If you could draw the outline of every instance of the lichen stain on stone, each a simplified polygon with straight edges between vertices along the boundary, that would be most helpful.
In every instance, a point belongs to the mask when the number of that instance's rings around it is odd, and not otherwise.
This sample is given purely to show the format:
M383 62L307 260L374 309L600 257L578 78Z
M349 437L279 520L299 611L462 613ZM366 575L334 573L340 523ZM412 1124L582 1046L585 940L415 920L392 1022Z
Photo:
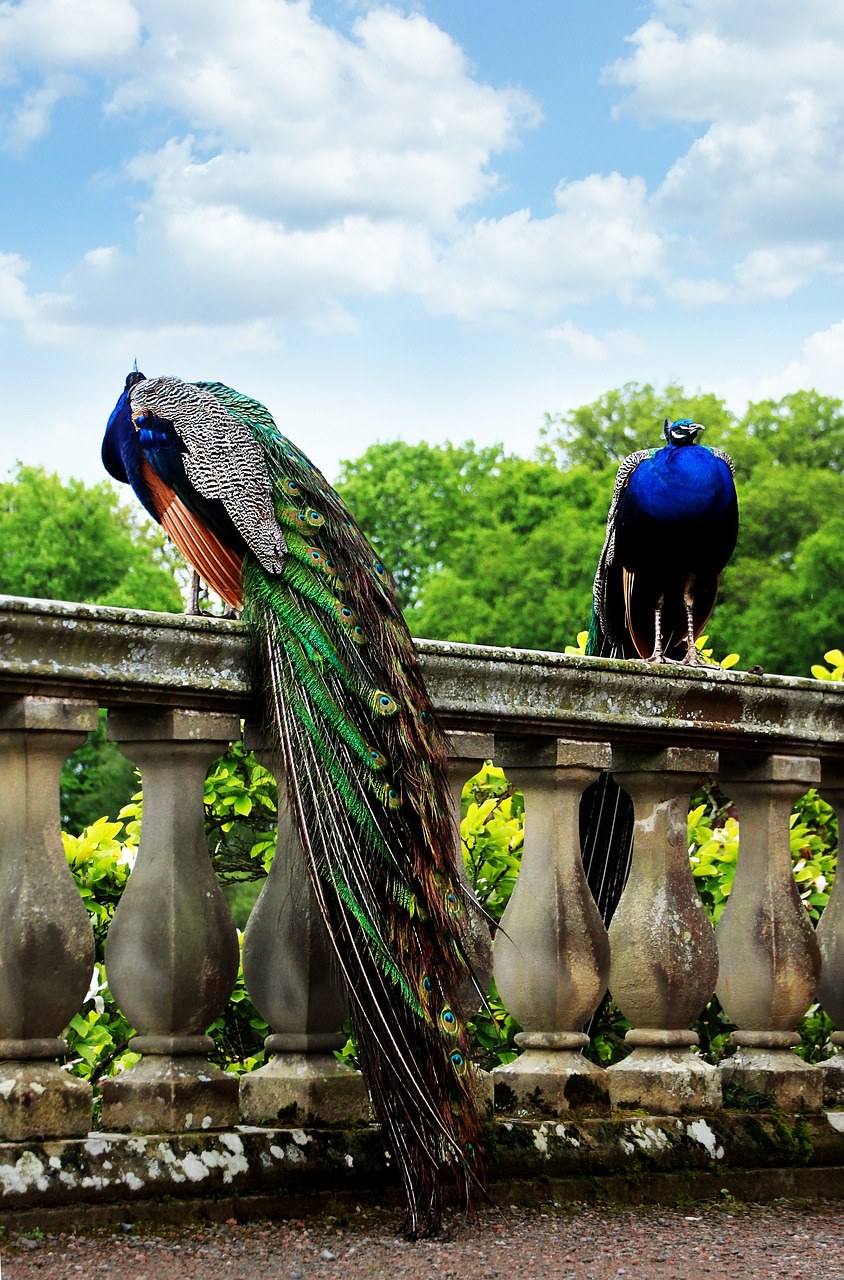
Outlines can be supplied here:
M300 1146L306 1146L311 1141L311 1137L302 1130L299 1129L291 1131L291 1135L293 1142Z
M49 1184L43 1163L31 1151L26 1151L12 1164L0 1165L0 1181L4 1194L28 1192L33 1186L42 1191L46 1190Z
M91 1157L97 1157L110 1151L111 1143L106 1139L99 1137L92 1137L87 1140L84 1145L85 1150Z
M547 1131L545 1125L541 1125L534 1133L534 1145L539 1153L547 1157L549 1153L548 1150Z
M573 1134L569 1134L566 1129L565 1125L558 1123L555 1127L555 1133L557 1137L565 1141L573 1147L578 1148L581 1146L580 1139Z
M633 1144L628 1153L632 1154L636 1146L642 1151L653 1152L666 1150L671 1147L671 1142L668 1136L663 1130L646 1125L641 1121L637 1121L630 1125L629 1135ZM622 1145L627 1149L628 1145L622 1139Z
M719 1160L724 1158L724 1146L717 1145L717 1137L705 1120L700 1119L686 1125L686 1132L689 1137L703 1145L712 1159Z

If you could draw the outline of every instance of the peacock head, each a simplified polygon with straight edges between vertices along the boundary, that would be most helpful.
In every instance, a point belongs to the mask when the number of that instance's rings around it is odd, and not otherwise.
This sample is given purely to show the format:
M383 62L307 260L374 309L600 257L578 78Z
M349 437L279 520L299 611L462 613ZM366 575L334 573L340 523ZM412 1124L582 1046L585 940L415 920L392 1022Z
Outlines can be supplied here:
M698 434L704 430L704 426L689 419L682 419L671 422L666 418L664 422L663 433L668 444L678 446L690 445L696 443Z

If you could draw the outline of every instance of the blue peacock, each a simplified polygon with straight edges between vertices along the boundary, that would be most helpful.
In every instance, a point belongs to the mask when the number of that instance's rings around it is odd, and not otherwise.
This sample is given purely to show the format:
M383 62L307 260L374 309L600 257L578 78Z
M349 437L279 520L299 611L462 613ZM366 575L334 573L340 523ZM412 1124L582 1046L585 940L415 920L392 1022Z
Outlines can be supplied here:
M735 547L738 531L738 507L732 460L724 451L698 443L705 426L689 419L664 420L664 447L633 452L619 466L607 522L606 536L594 580L593 609L586 649L588 654L698 667L708 665L694 645L714 607L720 576ZM604 921L610 921L626 881L631 855L633 814L629 799L606 773L585 795L581 811L581 833L586 876Z
M722 450L697 443L704 426L687 419L665 420L663 430L666 441L664 448L634 452L624 460L618 470L604 544L595 577L593 615L586 652L600 656L639 657L653 663L676 661L693 666L707 665L694 645L713 609L720 576L735 547L738 529L738 509L732 460Z
M109 419L101 452L107 472L130 487L210 587L251 623L269 727L278 742L291 803L319 904L346 988L357 1044L374 1107L400 1171L406 1197L406 1231L411 1238L440 1230L443 1191L451 1182L467 1203L479 1176L479 1125L464 1022L461 1015L468 980L466 899L454 863L456 845L445 768L446 748L421 677L416 652L395 600L389 575L336 492L303 453L280 433L266 407L218 382L188 383L172 377L147 378L133 371Z

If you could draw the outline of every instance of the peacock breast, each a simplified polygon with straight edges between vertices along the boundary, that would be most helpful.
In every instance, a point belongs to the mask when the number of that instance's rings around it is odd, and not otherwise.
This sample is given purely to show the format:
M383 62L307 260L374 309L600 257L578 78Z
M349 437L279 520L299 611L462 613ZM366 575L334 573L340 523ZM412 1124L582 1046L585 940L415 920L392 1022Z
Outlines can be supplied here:
M698 445L667 446L641 462L628 481L629 496L641 513L662 524L681 523L703 520L718 520L731 510L735 503L735 491L730 467L706 447Z

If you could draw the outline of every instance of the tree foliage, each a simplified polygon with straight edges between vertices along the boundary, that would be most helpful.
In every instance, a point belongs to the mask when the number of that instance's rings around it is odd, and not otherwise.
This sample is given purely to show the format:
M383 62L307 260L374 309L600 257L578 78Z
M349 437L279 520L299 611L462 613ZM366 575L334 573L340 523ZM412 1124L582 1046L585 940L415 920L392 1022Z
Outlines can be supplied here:
M363 527L370 532L398 582L414 634L432 638L561 650L589 623L593 579L618 463L633 449L661 446L663 418L689 417L706 424L705 444L726 448L736 463L741 523L737 550L722 579L719 603L707 629L715 651L738 650L743 665L789 674L807 674L811 663L844 635L844 592L839 567L844 538L844 405L812 390L750 405L739 419L713 393L690 393L675 382L658 391L651 385L628 384L566 414L547 415L542 442L534 459L519 458L498 447L406 445L399 442L371 447L359 460L344 465L339 486Z
M7 594L168 611L181 609L181 595L173 570L180 561L155 525L138 513L137 505L122 504L114 488L106 481L88 487L76 478L66 481L42 468L19 465L9 479L0 482L0 589Z

